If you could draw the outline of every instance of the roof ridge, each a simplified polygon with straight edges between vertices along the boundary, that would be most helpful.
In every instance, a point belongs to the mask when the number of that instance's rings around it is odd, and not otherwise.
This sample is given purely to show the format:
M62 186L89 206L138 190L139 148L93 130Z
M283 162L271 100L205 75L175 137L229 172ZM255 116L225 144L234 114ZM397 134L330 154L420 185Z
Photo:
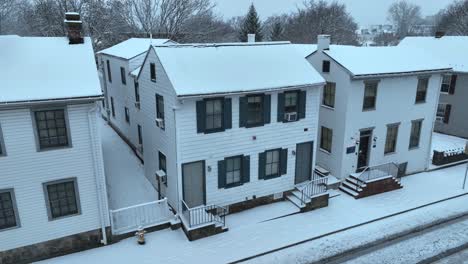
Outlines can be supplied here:
M199 43L177 44L154 44L153 47L170 48L195 48L226 47L236 47L257 46L266 46L285 45L289 45L292 43L289 41L276 41L274 42L266 42L244 43L240 42L228 43Z

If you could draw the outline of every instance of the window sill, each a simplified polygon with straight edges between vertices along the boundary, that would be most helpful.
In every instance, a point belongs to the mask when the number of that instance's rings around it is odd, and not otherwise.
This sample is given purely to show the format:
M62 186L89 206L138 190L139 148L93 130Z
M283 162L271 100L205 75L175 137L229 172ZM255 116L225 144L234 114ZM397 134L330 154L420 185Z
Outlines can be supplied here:
M369 112L374 111L376 110L375 106L374 108L370 108L366 109L362 108L364 109L361 111L365 112Z
M321 106L326 109L333 110L335 110L335 108L327 105L322 104Z
M206 130L201 133L205 134L210 134L223 132L226 130L223 128L220 129Z
M420 102L416 101L415 104L417 105L421 104L425 104L426 103L425 99L424 101L418 101Z
M261 180L269 180L279 178L282 176L280 175L269 175L271 176L266 176Z
M409 147L409 151L416 150L417 150L421 147L417 146L415 147Z
M152 82L156 83L156 79L151 79Z
M244 183L240 182L238 183L228 184L227 183L223 189L229 189L242 186Z
M440 94L449 95L449 92L447 91L448 92L440 91Z
M67 146L54 147L48 148L41 148L39 147L37 152L42 152L53 151L60 150L69 149L73 147L70 145Z
M384 153L384 156L391 156L397 154L395 150L394 152Z
M56 221L72 217L79 216L81 215L81 212L78 213L69 215L53 218L51 217L50 216L48 220L51 221Z
M0 229L0 233L4 231L8 231L11 230L18 229L22 226L21 225L17 225L13 227L3 228L5 229Z
M326 154L331 155L332 153L324 149L320 148L319 149L320 151Z

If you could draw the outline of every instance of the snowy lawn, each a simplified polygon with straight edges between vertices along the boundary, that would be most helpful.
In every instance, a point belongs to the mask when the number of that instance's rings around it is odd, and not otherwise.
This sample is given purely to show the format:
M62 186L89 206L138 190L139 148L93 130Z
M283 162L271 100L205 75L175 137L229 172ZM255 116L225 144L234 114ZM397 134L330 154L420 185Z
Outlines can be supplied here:
M461 189L466 164L458 166L414 175L402 179L403 189L362 199L356 200L345 194L332 198L329 207L306 213L293 215L269 221L261 221L262 219L284 214L292 210L287 201L272 205L255 208L245 212L228 216L226 222L228 227L232 227L228 232L192 242L188 241L181 229L175 231L167 230L152 233L147 235L147 245L138 247L134 238L124 240L116 244L105 247L65 256L47 261L47 263L90 263L94 262L111 263L226 263L282 247L386 216L466 192ZM411 222L417 222L418 217L423 217L431 207L416 212ZM468 210L468 203L465 199L456 210ZM318 251L332 250L329 248L314 248ZM449 208L443 210L442 214L449 214ZM324 237L332 239L340 233ZM268 209L272 212L263 211Z
M110 209L117 209L157 200L157 193L150 183L144 175L143 166L130 148L103 119L98 119L100 123L100 127L102 138L102 143L105 167L106 178Z
M443 134L435 132L433 132L432 149L432 153L431 151L432 154L434 150L442 152L451 150L463 148L465 147L468 140L461 138L453 136Z

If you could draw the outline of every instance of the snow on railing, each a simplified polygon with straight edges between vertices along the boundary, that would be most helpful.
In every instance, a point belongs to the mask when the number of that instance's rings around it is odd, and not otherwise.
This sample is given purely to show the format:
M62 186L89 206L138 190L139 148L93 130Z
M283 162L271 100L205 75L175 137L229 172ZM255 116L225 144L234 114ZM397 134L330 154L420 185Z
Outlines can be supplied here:
M398 165L392 162L375 166L371 166L367 167L361 172L357 178L364 183L370 181L390 176L397 178L399 169Z
M193 228L199 226L203 226L207 224L216 223L220 224L225 227L225 216L227 213L227 209L224 207L213 205L205 205L193 208L191 208L187 205L185 201L181 200L182 208L182 215L188 223L187 222L189 228Z

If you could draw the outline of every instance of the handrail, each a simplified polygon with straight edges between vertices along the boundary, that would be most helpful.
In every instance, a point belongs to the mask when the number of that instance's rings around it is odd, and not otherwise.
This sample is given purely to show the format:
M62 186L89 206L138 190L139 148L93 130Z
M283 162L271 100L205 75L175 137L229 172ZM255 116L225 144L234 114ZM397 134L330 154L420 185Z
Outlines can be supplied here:
M227 210L225 207L214 205L205 205L193 208L189 207L184 200L181 201L182 207L182 214L186 221L187 220L190 228L211 223L217 223L221 224L225 227L225 215L227 214Z
M359 173L356 178L360 181L364 183L365 183L369 181L374 180L385 177L390 176L397 178L398 178L398 174L399 168L398 164L397 164L393 162L389 162L391 163L387 163L374 166L367 166L363 171ZM356 186L357 189L360 186Z
M301 202L303 205L306 204L306 200L312 199L312 197L317 195L322 194L327 192L328 186L327 188L328 178L326 177L319 177L320 173L316 172L314 172L314 179L308 183L302 188L301 193Z

